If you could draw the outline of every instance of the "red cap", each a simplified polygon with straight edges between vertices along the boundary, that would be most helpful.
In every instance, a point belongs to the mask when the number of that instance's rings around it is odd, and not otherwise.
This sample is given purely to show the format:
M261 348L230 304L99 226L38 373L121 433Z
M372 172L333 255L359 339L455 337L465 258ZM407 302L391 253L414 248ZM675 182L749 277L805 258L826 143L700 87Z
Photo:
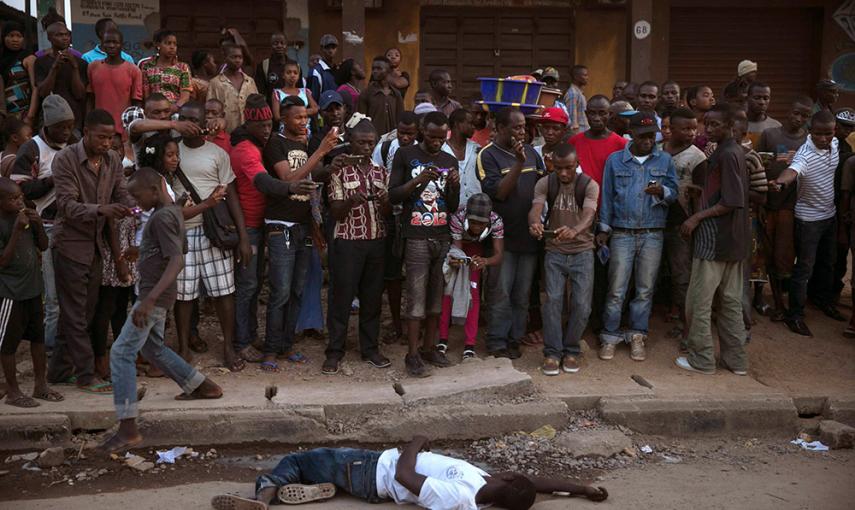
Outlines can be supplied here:
M569 124L569 118L567 114L563 108L557 107L551 107L544 110L539 121L540 122L554 122L564 124Z

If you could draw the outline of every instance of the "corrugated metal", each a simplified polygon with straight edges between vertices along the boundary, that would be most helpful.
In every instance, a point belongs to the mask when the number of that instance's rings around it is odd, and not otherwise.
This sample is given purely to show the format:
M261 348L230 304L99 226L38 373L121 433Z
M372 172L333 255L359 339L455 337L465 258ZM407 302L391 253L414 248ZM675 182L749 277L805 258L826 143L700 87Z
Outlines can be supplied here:
M780 121L785 117L791 100L797 95L805 94L811 96L819 75L819 62L821 49L822 10L817 8L732 8L722 9L706 6L695 8L674 7L671 11L669 50L669 78L675 80L685 88L693 85L704 84L711 86L717 99L721 98L724 86L736 77L737 64L745 58L759 63L758 79L772 87L772 99L769 114Z
M574 61L573 11L569 8L547 8L535 9L513 8L475 8L423 7L421 12L420 89L429 90L428 78L432 69L443 68L449 71L454 82L454 96L464 104L481 99L478 77L498 77L529 73L536 68L557 67L561 76L561 87L566 88L569 83L569 73Z

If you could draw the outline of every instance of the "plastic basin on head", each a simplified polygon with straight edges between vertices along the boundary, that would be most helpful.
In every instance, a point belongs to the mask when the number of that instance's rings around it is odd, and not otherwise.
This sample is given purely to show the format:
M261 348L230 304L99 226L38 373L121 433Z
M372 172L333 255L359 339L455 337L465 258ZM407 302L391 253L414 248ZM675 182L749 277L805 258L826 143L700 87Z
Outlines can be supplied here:
M505 102L483 101L475 101L484 111L495 113L506 107L518 108L525 116L533 115L539 113L543 106L536 104L524 104Z
M537 104L543 84L542 82L530 82L522 80L514 80L502 78L477 78L480 82L482 97L483 101L526 104Z

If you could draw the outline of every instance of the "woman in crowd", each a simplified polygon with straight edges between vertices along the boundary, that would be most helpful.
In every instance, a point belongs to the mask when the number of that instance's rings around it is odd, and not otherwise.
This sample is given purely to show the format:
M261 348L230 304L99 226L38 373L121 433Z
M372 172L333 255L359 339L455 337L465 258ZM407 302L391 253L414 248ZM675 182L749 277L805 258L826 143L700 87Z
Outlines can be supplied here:
M212 53L205 50L195 50L191 57L192 85L193 90L191 94L192 100L203 102L207 99L208 84L210 80L218 74L216 62Z
M362 84L366 77L365 72L361 65L352 59L346 59L339 67L337 80L340 85L337 91L341 94L343 99L347 102L348 109L345 116L345 120L350 117L355 109L359 99Z
M143 94L144 98L155 92L161 92L177 108L189 101L193 90L189 66L185 63L178 60L177 52L178 48L177 38L173 30L161 29L154 33L154 42L157 52L153 57L142 60L139 64L143 77Z
M391 66L391 70L389 74L389 81L390 85L401 93L402 98L406 98L406 93L410 85L410 76L408 72L400 70L401 58L401 51L397 48L391 48L386 51L385 56L390 62Z
M28 124L33 125L37 114L37 98L33 84L33 70L32 65L35 59L29 53L24 35L24 27L16 21L8 21L2 27L2 47L0 47L0 89L4 94L3 99L0 103L0 118L3 114L18 117Z

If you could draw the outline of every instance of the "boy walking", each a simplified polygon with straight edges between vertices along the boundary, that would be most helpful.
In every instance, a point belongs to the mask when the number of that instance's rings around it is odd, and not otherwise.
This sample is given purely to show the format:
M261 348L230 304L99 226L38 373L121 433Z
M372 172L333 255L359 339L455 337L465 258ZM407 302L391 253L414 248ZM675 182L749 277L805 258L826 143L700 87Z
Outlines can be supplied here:
M176 397L177 400L214 399L222 397L222 390L164 344L164 334L167 311L174 305L177 295L177 279L184 266L184 256L186 241L182 211L180 207L164 203L161 191L162 177L151 168L142 168L135 172L128 189L142 210L154 210L144 228L137 266L140 278L138 285L139 296L118 338L111 349L110 364L114 387L114 401L120 425L117 432L98 448L106 452L129 449L139 445L143 439L136 425L138 411L135 361L139 353L179 385L184 393Z
M7 386L6 404L18 407L29 408L40 406L34 399L56 402L65 399L62 395L48 388L46 380L46 361L42 301L43 286L39 253L48 248L48 239L40 217L35 210L25 208L23 195L19 187L10 178L0 177L0 322L0 358ZM29 339L35 380L32 398L23 394L17 384L15 354L21 339Z

